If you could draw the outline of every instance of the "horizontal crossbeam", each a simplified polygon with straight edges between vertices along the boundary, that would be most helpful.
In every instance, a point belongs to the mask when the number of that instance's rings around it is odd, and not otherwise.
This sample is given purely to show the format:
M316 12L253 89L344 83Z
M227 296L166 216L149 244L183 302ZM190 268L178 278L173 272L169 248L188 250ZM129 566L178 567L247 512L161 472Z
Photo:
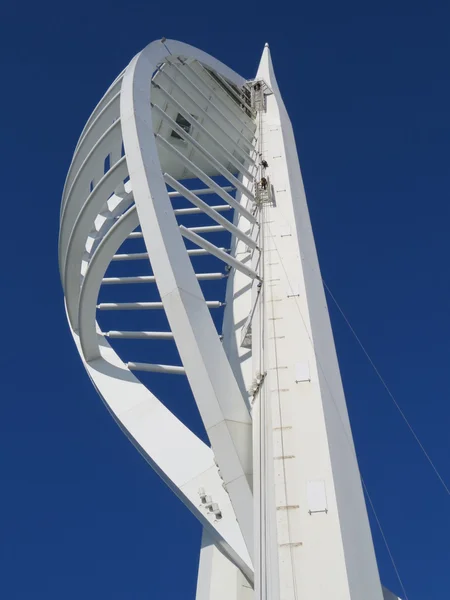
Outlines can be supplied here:
M118 254L114 255L111 261L120 261L143 260L148 260L148 255L147 251L142 253ZM209 254L206 250L200 249L188 249L186 253L190 256L201 256ZM223 247L219 249L225 252L229 252L229 249L223 248Z
M239 171L250 180L253 178L253 175L248 171L243 163L237 157L232 154L217 140L217 136L212 135L207 128L202 125L199 120L192 120L192 115L175 100L171 94L170 94L159 85L159 89L162 94L177 110L188 122L192 122L193 127L201 131L221 153L228 161L236 167L238 171Z
M203 212L205 212L201 209L196 207L192 208L189 208L175 209L174 212L175 215L196 214ZM232 210L232 207L226 204L225 205L221 205L213 206L209 207L213 210L217 212L225 212L229 210Z
M134 331L110 331L102 333L105 336L114 339L166 339L173 340L173 332L166 332Z
M159 310L164 309L163 302L129 302L127 303L101 303L97 305L97 309L102 310ZM206 301L207 307L213 309L220 308L226 304L219 301Z
M163 120L167 122L175 132L204 157L206 161L224 177L228 180L247 197L253 202L255 201L255 197L247 187L238 179L219 161L207 150L191 135L157 105L152 105L153 109L161 116Z
M243 264L238 260L224 252L214 245L195 233L191 231L183 226L180 226L180 230L183 236L221 260L231 267L236 269L253 279L259 279L259 277L255 271Z
M185 371L184 367L178 366L155 364L144 363L136 362L128 362L127 365L128 368L133 371L140 371L171 374L185 375Z
M155 276L135 276L133 277L108 277L102 279L102 285L128 284L147 283L156 283L156 279ZM202 273L196 274L197 280L214 280L221 279L227 276L227 274L218 272L219 273Z
M167 184L174 188L188 200L228 231L253 249L257 247L256 242L227 219L221 215L192 192L166 172L164 178ZM206 232L206 228L191 228L189 230L197 233L202 231Z
M185 165L190 172L197 177L212 189L214 189L216 194L236 210L251 223L256 223L257 220L255 216L231 196L219 185L213 180L201 169L191 161L182 153L164 138L157 133L155 137L159 143L178 158L181 163Z

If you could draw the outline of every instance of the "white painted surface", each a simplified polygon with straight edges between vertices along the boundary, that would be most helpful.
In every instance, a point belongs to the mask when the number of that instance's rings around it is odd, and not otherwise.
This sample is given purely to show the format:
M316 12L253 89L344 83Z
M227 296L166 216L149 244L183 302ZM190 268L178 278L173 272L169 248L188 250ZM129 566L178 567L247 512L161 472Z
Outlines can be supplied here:
M202 539L197 583L196 600L254 600L254 595L252 587L237 568L217 549L208 533L204 529Z
M307 382L305 381L310 381L311 378L309 366L308 362L296 362L295 365L295 379L296 383Z
M69 323L85 368L108 409L127 436L206 529L196 600L248 600L254 596L236 566L253 582L253 566L250 556L255 552L256 600L384 600L397 599L381 589L348 417L292 129L276 83L268 48L264 51L257 77L264 80L266 110L252 122L223 89L244 84L244 79L208 55L182 43L170 41L154 42L137 55L108 89L81 134L66 181L62 204L59 255ZM153 277L162 298L151 307L165 310L171 330L165 338L174 339L212 446L207 447L162 405L125 366L100 333L96 321L97 298L107 268L124 239L143 236L147 251L138 258L150 258ZM181 235L172 204L173 193L167 193L164 173L177 180L188 176L192 171L235 210L229 266L233 267L228 277L222 341L218 337L206 303ZM252 177L261 177L254 164L265 157L275 202L264 206L255 224ZM191 140L178 144L171 139L171 128L178 111L195 116ZM235 200L209 178L228 169L230 164L240 172L239 181L228 177L238 189ZM202 488L223 516L219 520L198 495ZM243 328L251 324L252 349L241 345ZM228 80L223 87L200 65L200 61ZM129 309L139 307L139 302L127 303ZM104 174L105 156L111 167ZM143 231L131 233L140 223ZM254 128L260 140L252 140ZM256 245L263 248L262 261ZM122 135L126 154L122 158Z
M307 490L308 508L311 513L326 512L328 508L326 496L325 482L322 480L318 480L314 481L307 481Z
M257 77L263 79L274 93L266 96L266 109L261 118L262 152L269 165L267 172L274 189L275 205L266 208L264 232L264 254L267 340L265 369L267 373L261 400L271 407L271 434L267 431L268 458L272 452L273 461L266 460L266 478L273 472L275 513L271 516L269 503L264 526L276 528L276 547L266 548L266 561L277 555L279 587L277 596L272 591L261 598L285 600L309 599L320 600L382 600L382 593L334 344L292 128L277 86L268 48L263 55ZM327 513L309 515L309 503L322 509L326 504L316 483L307 495L308 482L325 482ZM296 383L297 363L309 364L310 376L307 381ZM259 581L261 577L256 563L255 581ZM293 298L289 290L300 292ZM266 494L271 495L271 487L266 487Z

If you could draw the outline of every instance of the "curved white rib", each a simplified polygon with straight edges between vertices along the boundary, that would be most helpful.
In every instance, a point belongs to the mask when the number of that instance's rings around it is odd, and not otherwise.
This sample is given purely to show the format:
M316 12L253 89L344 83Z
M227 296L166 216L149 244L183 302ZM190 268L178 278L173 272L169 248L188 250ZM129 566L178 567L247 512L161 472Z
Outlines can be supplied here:
M100 340L100 356L92 361L86 362L83 356L79 336L72 330L73 336L86 370L99 394L119 426L152 467L210 533L218 546L246 576L250 582L253 578L252 565L228 495L223 488L222 483L215 461L213 452L173 415L127 368L105 340ZM223 520L216 522L211 521L208 511L200 506L198 491L200 487L206 488L222 508Z

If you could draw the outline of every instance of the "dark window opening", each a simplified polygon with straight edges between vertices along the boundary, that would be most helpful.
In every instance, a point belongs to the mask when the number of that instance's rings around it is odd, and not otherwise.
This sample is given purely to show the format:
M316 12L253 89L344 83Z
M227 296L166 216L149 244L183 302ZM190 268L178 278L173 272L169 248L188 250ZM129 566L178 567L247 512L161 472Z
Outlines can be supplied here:
M190 122L186 119L179 113L178 113L175 121L182 129L188 133L190 133L192 126ZM174 130L172 130L171 135L171 137L181 140L183 140L182 136L181 136Z

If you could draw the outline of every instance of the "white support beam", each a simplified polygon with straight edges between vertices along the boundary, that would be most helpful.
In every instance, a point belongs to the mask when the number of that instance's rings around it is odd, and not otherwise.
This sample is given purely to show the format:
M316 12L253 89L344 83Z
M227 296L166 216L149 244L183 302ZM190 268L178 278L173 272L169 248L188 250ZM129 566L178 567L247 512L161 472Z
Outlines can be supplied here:
M194 175L215 191L215 193L242 215L251 223L256 223L256 219L254 215L227 193L215 182L183 154L159 134L155 134L156 140L165 147L168 151L173 153L189 170Z
M255 600L253 590L242 574L218 549L210 535L203 529L195 600Z
M160 373L181 375L185 375L185 371L184 367L180 366L176 366L159 364L155 364L136 362L128 362L127 367L132 371L138 371Z
M233 235L245 242L250 247L254 249L257 248L256 241L250 237L217 212L214 208L209 206L179 182L166 172L164 176L166 183L175 189L198 208L213 219L215 221L220 224ZM190 228L191 231L198 232L200 228Z
M238 190L253 202L255 202L255 195L219 161L192 136L165 112L158 105L152 105L152 107L171 128L191 146L203 155L206 160L211 165ZM251 175L250 179L252 182L253 178Z
M200 226L187 228L191 231L199 233L216 233L226 231L227 229L225 226L221 225L210 225L206 226Z
M207 188L203 188L196 190L192 190L195 194L200 196L204 195L215 194L217 193L215 189ZM224 192L230 192L235 190L234 186L223 186L222 188ZM177 192L169 192L168 194L170 198L178 197L182 196Z
M116 331L112 330L112 331L105 332L102 334L106 337L114 339L161 339L174 340L173 332L134 331Z
M253 551L251 428L251 417L248 405L228 360L192 265L173 210L162 173L159 149L149 112L155 89L149 84L156 67L161 61L159 54L157 62L153 57L151 46L133 60L125 75L121 95L121 112L122 132L128 161L133 165L131 172L134 197L143 234L153 271L158 280L158 287L170 328L176 338L177 348L212 448L219 464L222 478L230 498L250 556ZM205 54L202 59L215 70L221 72L239 85L243 84L241 79ZM208 187L213 187L215 182L199 169L200 177ZM158 44L156 52L167 56L165 45ZM178 48L172 54L187 55Z
M148 255L147 251L142 253L137 253L117 254L112 257L111 261L121 261L144 260L148 260ZM201 256L206 255L209 253L202 249L188 249L186 253L190 256ZM229 252L229 249L223 248L223 247L219 249L225 252Z
M259 278L258 274L255 271L243 264L238 260L226 253L222 251L217 247L200 236L183 226L180 226L180 230L183 236L221 260L231 267L240 271L252 279Z
M241 147L216 120L193 99L168 73L162 71L158 77L158 83L152 82L153 87L158 88L167 93L168 92L161 87L160 78L163 77L167 80L168 84L175 89L188 104L195 107L195 111L210 123L220 130L221 134L230 144L238 154L250 164L250 166L256 166L256 162L249 153L246 148Z
M97 304L97 309L102 310L126 310L124 311L133 310L160 310L164 309L163 302L129 302L127 303L101 303ZM226 304L219 301L206 301L207 307L211 309L220 308Z
M227 124L227 126L237 134L242 143L246 146L248 151L253 151L253 146L252 141L253 137L249 140L230 120L215 104L213 101L196 86L186 74L183 70L173 63L171 65L183 80L188 83L196 93L198 93L206 103L214 109Z
M250 128L247 122L248 121L254 125L253 120L240 108L240 114L236 114L228 105L226 101L222 98L220 94L217 94L213 86L206 81L197 73L193 70L191 65L185 62L183 67L183 71L191 80L197 82L197 87L204 86L208 94L213 94L216 101L219 104L234 118L238 120L249 137L252 143L255 139L255 128ZM213 82L214 81L210 75L208 77L209 81ZM220 91L223 92L224 90L219 87Z
M202 209L198 208L184 208L182 209L175 209L174 212L175 215L196 214L203 212L204 212ZM215 211L218 212L225 212L233 209L232 208L232 207L228 205L219 205L215 206L211 206L210 208Z
M134 276L132 277L107 277L102 279L102 285L130 284L144 283L156 283L156 279L155 276ZM196 274L197 280L213 280L222 279L228 276L224 273L217 272L219 273L202 273Z
M127 239L136 239L144 237L141 231L132 231L127 237Z
M211 233L215 233L224 231L227 229L222 225L213 225L209 226L201 226L188 228L194 232ZM143 237L141 230L136 232L131 232L127 238L128 239L139 239Z
M175 100L171 94L170 94L160 86L159 87L160 93L167 99L188 122L192 123L193 128L198 130L209 139L209 140L231 164L235 166L241 174L245 176L249 179L253 179L253 175L246 169L245 165L223 146L212 133L197 120L192 118L192 115Z

